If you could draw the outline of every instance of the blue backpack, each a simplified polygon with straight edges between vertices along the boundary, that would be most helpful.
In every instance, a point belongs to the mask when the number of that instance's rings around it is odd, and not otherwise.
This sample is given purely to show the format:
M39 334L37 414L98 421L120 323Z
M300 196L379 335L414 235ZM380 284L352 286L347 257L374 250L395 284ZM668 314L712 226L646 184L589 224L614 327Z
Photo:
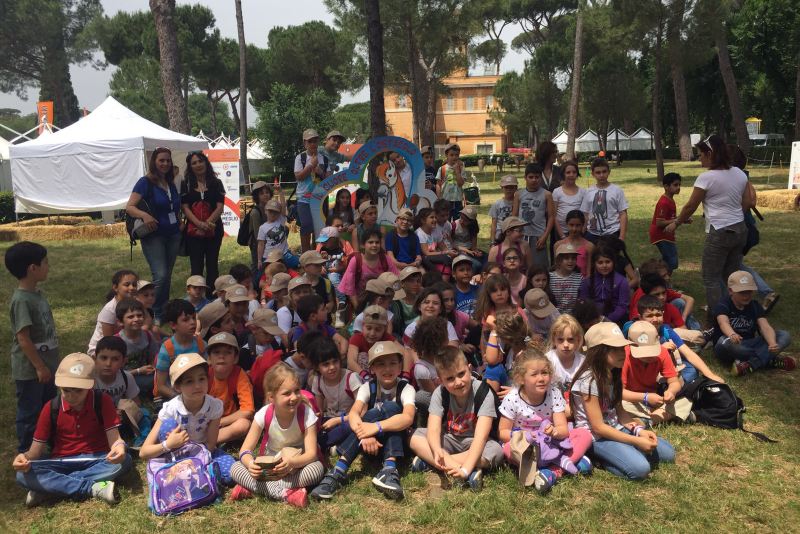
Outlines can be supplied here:
M217 465L213 463L211 453L204 445L192 441L180 448L162 455L149 461L147 465L147 477L149 489L149 507L157 516L174 515L213 503L219 499L221 495L218 485L219 474Z

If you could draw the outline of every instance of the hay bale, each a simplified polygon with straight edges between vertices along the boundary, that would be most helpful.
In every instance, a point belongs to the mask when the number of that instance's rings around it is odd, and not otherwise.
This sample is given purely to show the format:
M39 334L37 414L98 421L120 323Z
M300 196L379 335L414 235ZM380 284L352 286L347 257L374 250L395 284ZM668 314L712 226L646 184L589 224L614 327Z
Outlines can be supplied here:
M94 222L88 217L72 217L76 224L70 225L65 224L51 225L46 224L47 219L40 219L0 225L0 241L18 241L25 240L34 241L75 240L79 239L90 240L114 238L120 238L127 235L124 223L117 223L109 225ZM24 224L38 221L38 224ZM45 221L44 225L41 221Z
M761 207L781 210L792 211L798 210L798 200L800 200L800 191L788 189L784 190L757 191L757 207Z

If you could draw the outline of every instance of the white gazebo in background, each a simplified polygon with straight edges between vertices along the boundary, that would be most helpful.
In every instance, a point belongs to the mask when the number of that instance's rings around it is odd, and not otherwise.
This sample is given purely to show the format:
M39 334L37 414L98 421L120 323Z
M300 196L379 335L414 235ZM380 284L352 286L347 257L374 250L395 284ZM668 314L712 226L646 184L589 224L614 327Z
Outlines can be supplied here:
M608 132L606 139L606 150L610 152L622 151L626 151L630 150L630 137L620 129L615 129Z
M566 130L562 130L558 135L551 140L557 147L558 151L562 153L566 152L567 143L568 135Z
M598 152L600 149L600 144L598 135L593 130L589 129L576 139L575 148L576 152Z
M654 148L653 133L643 127L635 131L630 137L630 150L653 150Z

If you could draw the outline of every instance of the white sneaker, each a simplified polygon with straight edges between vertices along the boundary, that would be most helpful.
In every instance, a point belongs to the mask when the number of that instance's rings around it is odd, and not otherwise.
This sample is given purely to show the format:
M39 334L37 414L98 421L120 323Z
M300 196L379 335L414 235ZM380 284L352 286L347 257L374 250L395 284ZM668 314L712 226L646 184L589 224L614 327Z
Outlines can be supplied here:
M344 328L345 324L342 320L341 316L342 312L340 311L336 311L335 314L335 321L334 328L339 329Z
M35 507L45 501L47 497L45 493L36 492L30 489L27 494L25 500L25 506L29 508Z
M117 492L113 481L101 481L93 484L91 489L92 497L103 501L109 504L116 504L121 500Z

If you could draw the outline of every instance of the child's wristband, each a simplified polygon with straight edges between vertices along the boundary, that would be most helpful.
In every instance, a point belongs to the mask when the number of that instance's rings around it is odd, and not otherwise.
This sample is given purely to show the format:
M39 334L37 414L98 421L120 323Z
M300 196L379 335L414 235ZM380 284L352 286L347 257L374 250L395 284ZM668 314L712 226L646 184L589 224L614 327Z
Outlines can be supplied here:
M379 435L379 436L383 434L383 429L380 423L381 422L375 422L376 425L378 429L378 431L377 435Z
M239 461L241 462L246 455L248 455L254 458L254 453L250 450L246 450L239 453Z
M341 424L344 424L345 420L345 412L343 411L340 415L340 420Z
M165 452L169 452L172 450L167 446L166 439L161 442L161 444L162 450Z
M648 401L648 393L646 392L645 391L643 399L643 402L649 409L650 405Z
M645 429L644 426L640 425L636 425L635 427L634 425L633 432L634 436L638 437L643 430Z

